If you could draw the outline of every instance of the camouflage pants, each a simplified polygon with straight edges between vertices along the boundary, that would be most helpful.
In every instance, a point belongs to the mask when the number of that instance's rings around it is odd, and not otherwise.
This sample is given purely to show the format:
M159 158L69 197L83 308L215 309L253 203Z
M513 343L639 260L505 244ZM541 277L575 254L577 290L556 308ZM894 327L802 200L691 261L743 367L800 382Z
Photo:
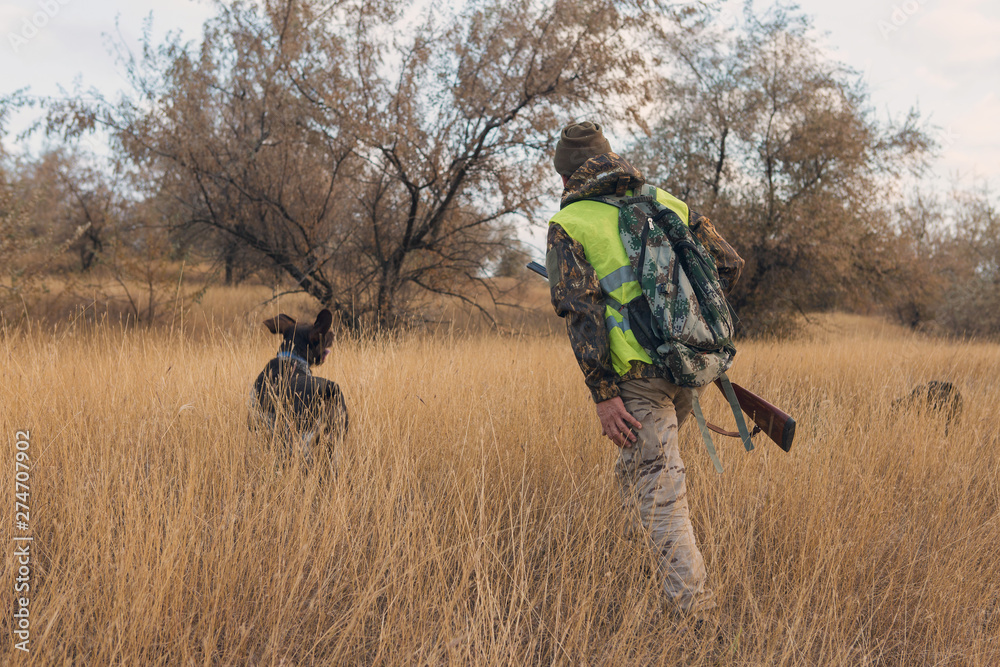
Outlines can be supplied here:
M643 425L632 448L622 448L615 470L625 507L636 513L656 552L665 592L680 612L697 615L715 607L712 591L705 588L706 574L704 560L697 546L689 514L684 467L678 448L678 427L692 410L691 390L680 388L664 379L640 379L622 382L620 386L621 397L627 410Z

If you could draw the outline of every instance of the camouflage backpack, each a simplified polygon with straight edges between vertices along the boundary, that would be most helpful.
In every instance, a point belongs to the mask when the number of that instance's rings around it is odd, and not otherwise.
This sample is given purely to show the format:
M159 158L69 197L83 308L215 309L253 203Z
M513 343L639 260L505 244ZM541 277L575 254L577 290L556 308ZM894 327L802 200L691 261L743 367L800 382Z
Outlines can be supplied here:
M732 407L743 442L748 451L753 448L746 425L725 371L730 368L736 353L732 338L734 329L732 314L720 283L715 260L676 212L657 201L655 186L643 186L633 197L600 197L595 200L616 206L619 211L619 233L644 298L634 298L625 306L631 329L640 345L646 350L655 365L667 370L674 384L682 387L699 388L718 380ZM695 395L693 409L712 460L718 470L722 470Z

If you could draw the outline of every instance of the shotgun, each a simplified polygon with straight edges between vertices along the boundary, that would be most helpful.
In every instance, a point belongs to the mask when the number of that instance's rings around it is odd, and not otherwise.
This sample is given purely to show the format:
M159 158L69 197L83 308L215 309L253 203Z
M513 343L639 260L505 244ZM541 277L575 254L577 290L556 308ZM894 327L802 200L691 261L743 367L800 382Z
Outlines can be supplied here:
M756 425L754 432L762 432L785 452L789 452L794 438L796 424L794 419L789 415L769 402L735 383L731 383L740 407L751 419ZM547 279L548 277L546 268L537 262L533 261L527 264L527 268ZM732 432L726 431L710 423L709 428L719 434L732 437L740 437L738 432ZM715 384L723 391L721 379L716 379Z
M748 415L755 424L755 431L761 431L784 451L789 452L794 438L796 423L792 417L766 400L735 383L731 383L741 410ZM711 430L723 435L734 437L740 437L740 433L724 431L716 427ZM722 390L721 379L716 379L715 384Z

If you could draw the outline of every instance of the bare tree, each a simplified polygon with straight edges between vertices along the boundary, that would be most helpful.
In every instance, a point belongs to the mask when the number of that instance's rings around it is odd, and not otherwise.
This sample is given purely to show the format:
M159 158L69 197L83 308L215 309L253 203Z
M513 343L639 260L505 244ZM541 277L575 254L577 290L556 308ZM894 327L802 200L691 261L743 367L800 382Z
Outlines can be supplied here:
M514 226L537 218L541 197L554 186L545 158L553 134L570 116L598 108L608 120L634 114L645 90L643 35L655 21L671 18L659 4L603 0L540 2L529 0L472 0L454 11L430 7L418 13L402 1L338 2L329 7L297 0L269 0L260 4L218 3L218 15L207 23L197 49L175 38L156 48L147 42L141 56L123 53L122 63L134 92L120 100L63 104L50 109L51 126L72 134L100 125L109 129L122 156L157 175L146 185L176 207L172 216L182 228L206 230L238 243L287 275L293 290L304 290L335 311L348 326L394 326L421 294L438 293L465 299L476 283L495 293L485 271L508 248Z
M651 136L639 144L640 165L700 211L712 217L747 261L745 272L731 299L746 331L787 332L793 313L870 302L885 264L891 260L890 196L901 174L920 171L932 143L913 111L900 124L878 122L869 106L867 90L855 73L825 56L812 36L807 18L777 8L760 17L748 12L744 29L720 34L711 23L697 22L665 37L664 46L677 57L661 98L666 101Z
M954 276L956 265L953 253L949 250L952 222L941 198L922 192L916 192L906 201L896 206L891 217L892 232L885 241L891 251L884 254L878 269L876 300L900 323L914 329L926 328L936 317L944 293Z
M953 193L947 207L954 223L950 237L940 244L940 252L949 260L939 272L945 278L946 286L935 309L936 325L950 334L997 337L1000 333L1000 215L992 192L985 186Z

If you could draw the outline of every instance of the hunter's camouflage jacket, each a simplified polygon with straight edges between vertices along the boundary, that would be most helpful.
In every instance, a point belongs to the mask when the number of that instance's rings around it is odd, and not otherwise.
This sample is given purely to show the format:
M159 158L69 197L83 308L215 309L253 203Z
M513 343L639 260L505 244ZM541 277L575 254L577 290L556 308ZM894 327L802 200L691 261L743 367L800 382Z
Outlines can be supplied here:
M549 268L552 304L559 316L565 319L572 347L595 402L600 402L619 396L619 382L633 379L662 377L668 379L667 373L653 365L634 361L626 374L620 377L613 368L605 319L605 299L596 272L586 260L583 246L572 238L556 223L551 223L548 231L546 264ZM624 159L612 152L592 158L577 170L568 181L561 200L561 209L579 200L608 195L623 196L625 192L642 186L645 181L640 172ZM744 263L729 243L724 240L707 217L690 210L689 225L694 236L709 250L716 262L722 287L728 293L739 279Z

